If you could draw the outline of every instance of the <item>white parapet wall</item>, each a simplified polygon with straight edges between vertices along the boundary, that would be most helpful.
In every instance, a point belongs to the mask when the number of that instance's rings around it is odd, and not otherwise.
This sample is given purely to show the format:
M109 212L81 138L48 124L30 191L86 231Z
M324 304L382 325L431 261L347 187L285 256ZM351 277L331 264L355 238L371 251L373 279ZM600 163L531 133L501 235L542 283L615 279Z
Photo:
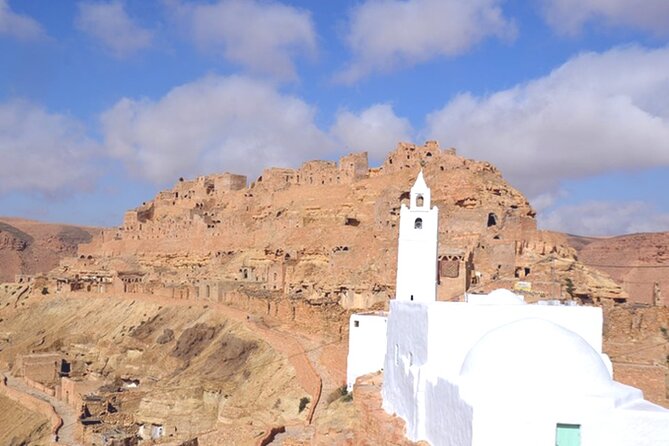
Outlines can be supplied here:
M369 313L355 314L351 316L349 324L349 349L347 363L347 388L350 392L357 377L367 374L383 370L386 348L387 314L383 312Z

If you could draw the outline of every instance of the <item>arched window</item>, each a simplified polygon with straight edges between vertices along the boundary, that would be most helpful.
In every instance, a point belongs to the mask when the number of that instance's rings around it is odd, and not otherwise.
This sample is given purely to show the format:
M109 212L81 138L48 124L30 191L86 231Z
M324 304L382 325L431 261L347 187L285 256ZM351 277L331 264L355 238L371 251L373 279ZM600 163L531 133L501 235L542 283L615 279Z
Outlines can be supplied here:
M414 228L417 229L422 229L422 218L416 218L414 225Z
M487 226L488 227L494 226L497 225L497 216L493 213L489 213L488 217Z
M423 195L418 195L416 198L416 203L417 207L423 207L424 205L424 199Z

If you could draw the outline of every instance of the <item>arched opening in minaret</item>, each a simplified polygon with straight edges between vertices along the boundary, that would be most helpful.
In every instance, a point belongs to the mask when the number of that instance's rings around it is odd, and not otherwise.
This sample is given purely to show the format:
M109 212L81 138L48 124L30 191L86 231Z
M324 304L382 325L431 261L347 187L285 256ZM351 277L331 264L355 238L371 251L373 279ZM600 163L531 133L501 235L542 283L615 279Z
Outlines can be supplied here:
M488 216L487 227L489 227L497 225L497 218L495 214L493 213L489 213Z
M423 223L422 218L416 218L414 225L414 228L417 229L422 229L422 225Z
M416 203L417 207L423 207L424 205L424 199L423 195L418 195L416 199Z

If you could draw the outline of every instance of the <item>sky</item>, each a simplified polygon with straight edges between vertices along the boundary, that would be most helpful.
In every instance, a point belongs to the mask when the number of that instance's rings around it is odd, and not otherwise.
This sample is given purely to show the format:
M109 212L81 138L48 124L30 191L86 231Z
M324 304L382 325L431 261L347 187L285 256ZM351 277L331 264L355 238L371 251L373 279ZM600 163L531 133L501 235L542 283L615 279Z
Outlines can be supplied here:
M378 165L398 141L422 142L433 139L467 157L493 162L511 184L525 194L538 212L539 228L596 236L669 230L669 56L669 0L355 0L322 1L234 0L128 0L104 1L0 0L0 215L96 226L119 226L125 210L136 207L179 179L226 171L245 174L252 180L268 166L296 167L310 159L334 160L353 151L368 151L371 165Z

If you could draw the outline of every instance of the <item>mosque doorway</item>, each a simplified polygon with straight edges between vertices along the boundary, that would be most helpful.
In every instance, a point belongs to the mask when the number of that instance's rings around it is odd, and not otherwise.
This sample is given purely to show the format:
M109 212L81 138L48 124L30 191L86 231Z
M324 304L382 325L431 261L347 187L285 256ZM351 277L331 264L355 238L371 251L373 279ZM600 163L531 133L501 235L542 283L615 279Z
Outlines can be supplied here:
M556 429L556 446L580 446L580 425L570 424L564 424L558 423Z

